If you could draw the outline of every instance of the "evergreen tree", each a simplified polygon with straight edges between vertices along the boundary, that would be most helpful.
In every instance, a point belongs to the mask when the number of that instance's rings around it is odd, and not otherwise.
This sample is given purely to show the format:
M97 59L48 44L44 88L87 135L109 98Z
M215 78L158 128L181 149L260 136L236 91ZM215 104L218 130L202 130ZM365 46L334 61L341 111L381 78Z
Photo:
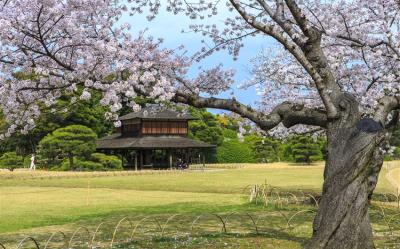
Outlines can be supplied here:
M280 141L269 137L262 137L256 134L251 134L244 136L244 142L243 146L247 146L252 150L253 156L256 160L256 162L263 163L269 163L274 162L281 161L281 145Z
M279 141L272 138L267 137L265 138L257 137L257 139L252 146L255 156L259 162L265 162L267 163L281 161L280 154L281 154L280 150L281 144Z
M36 120L36 127L27 134L17 133L3 141L0 146L0 152L13 151L17 151L17 153L24 155L30 154L36 151L36 148L40 140L50 133L58 128L76 124L86 126L92 129L96 133L99 138L109 133L113 130L113 124L105 118L106 108L99 104L101 95L93 93L93 98L87 101L80 101L73 104L68 112L65 112L62 107L70 103L71 98L61 98L56 105L50 108L42 106L41 110L42 114L38 120ZM0 131L3 131L7 127L0 111Z
M300 136L296 136L292 141L291 151L293 155L293 158L295 162L300 162L309 164L314 161L321 160L322 160L323 157L321 149L321 145L316 141L314 141L312 137L308 136L304 136L302 135Z
M8 169L11 171L12 171L17 168L22 167L24 162L24 158L23 157L16 154L16 152L6 152L8 153L4 153L0 158L0 168L3 168Z
M189 133L189 137L208 143L215 145L221 145L223 141L223 130L220 124L217 120L216 116L209 112L205 109L200 109L190 108L190 113L196 120L191 121L189 127L190 128Z
M65 158L69 160L69 168L74 170L74 157L86 159L90 158L91 153L92 153L96 150L96 146L95 142L97 138L96 134L89 128L81 125L71 125L66 127L57 129L53 132L49 134L42 139L39 144L39 156L45 159L47 165L54 165L60 162Z

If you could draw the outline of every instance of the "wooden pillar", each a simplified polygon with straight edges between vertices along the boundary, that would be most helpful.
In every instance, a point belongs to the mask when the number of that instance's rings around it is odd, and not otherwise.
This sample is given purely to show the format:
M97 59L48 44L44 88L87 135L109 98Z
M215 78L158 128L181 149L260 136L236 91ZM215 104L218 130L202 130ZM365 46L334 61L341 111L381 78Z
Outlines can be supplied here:
M135 151L135 156L134 161L135 171L139 170L138 169L138 151Z
M143 152L141 149L139 152L140 158L140 159L139 163L140 161L139 165L141 169L142 168L143 162Z
M124 167L124 154L123 156L124 151L121 151L120 155L121 159L121 165L123 169Z
M185 154L185 162L188 166L189 164L189 157L190 149L189 148L184 150Z
M203 170L205 167L205 155L204 151L202 151L203 165Z
M172 171L172 165L173 161L172 154L172 150L167 151L170 153L168 153L169 155L169 166Z

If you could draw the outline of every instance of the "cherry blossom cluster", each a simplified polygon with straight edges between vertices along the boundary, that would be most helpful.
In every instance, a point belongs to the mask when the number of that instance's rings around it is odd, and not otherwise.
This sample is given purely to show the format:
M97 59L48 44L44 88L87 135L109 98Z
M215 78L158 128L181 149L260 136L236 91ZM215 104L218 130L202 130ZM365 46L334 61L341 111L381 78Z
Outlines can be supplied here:
M400 50L399 27L399 7L398 2L385 0L360 0L356 1L304 1L300 6L309 21L308 25L315 27L322 32L322 50L328 60L336 82L342 90L352 93L363 105L365 112L373 111L378 99L384 95L399 95L399 89ZM254 61L253 78L245 85L256 85L261 96L274 104L280 101L302 101L306 104L320 106L321 103L312 80L295 58L289 54L283 47L279 46L262 52ZM302 37L298 30L294 30L295 34L286 38L294 40ZM270 110L273 106L266 107L267 102L260 100L266 110ZM293 17L286 15L287 21L294 22Z
M120 18L128 10L124 1L84 0L14 0L0 5L0 108L10 126L8 130L0 139L7 137L18 130L25 133L34 127L42 106L52 107L61 96L68 94L73 96L72 102L91 99L91 91L100 91L104 94L100 104L110 107L106 116L112 120L117 120L117 113L125 102L134 109L140 108L133 100L137 95L145 95L162 101L171 99L177 88L181 86L180 79L191 85L192 89L196 89L195 80L185 78L192 60L179 55L179 51L160 48L160 41L145 36L144 32L134 38L130 32L131 24L121 23ZM218 93L218 87L222 90L232 83L232 71L225 72L219 67L202 72L197 78L201 82L198 92L206 89L205 78L216 87L210 87L210 93Z
M26 132L35 125L35 120L40 114L40 105L51 106L64 94L79 95L71 101L84 101L91 98L91 91L103 91L101 104L109 107L108 118L117 120L117 113L125 102L134 109L139 108L133 99L140 94L164 101L172 99L177 91L188 94L199 95L204 93L216 95L232 86L233 70L223 70L222 64L207 70L201 70L198 76L192 79L187 77L187 73L193 62L222 49L228 50L234 57L238 57L246 39L256 36L264 36L269 48L256 56L253 62L252 79L243 83L243 87L255 86L260 96L258 111L267 114L276 106L285 101L303 104L307 107L325 108L328 113L333 113L330 96L333 92L322 85L329 83L331 87L353 94L362 105L363 111L367 114L373 112L379 98L389 95L399 96L400 20L400 4L395 0L335 0L331 1L309 0L298 1L290 0L199 0L195 1L173 0L109 0L12 0L0 5L0 107L10 125L5 137L18 130ZM136 23L120 23L122 15L147 13L147 19L152 20L159 14L161 7L174 14L183 13L193 22L187 29L203 37L204 47L192 57L180 56L181 50L161 49L161 41L146 37L145 32L133 38L129 28ZM212 17L217 21L223 7L232 13L228 16L224 15L221 23L205 24L204 19ZM314 57L323 62L318 65L313 64ZM314 73L323 67L324 74ZM322 38L318 42L310 41L316 37ZM318 46L317 51L308 46Z
M327 58L336 81L342 90L354 94L362 103L366 111L372 111L378 98L388 94L398 94L400 45L399 40L399 2L394 0L360 0L344 1L340 0L328 1L306 0L296 2L306 22L304 28L315 28L322 33L322 51ZM188 1L169 1L166 8L175 13L183 12L194 20L189 29L202 35L212 41L213 45L205 45L200 52L203 57L221 49L227 49L233 56L237 57L245 39L258 35L268 36L265 31L254 27L249 22L258 22L268 29L270 33L276 33L293 44L299 44L307 42L307 38L284 1L276 0L257 0L243 1L235 0L219 1L205 0L186 2ZM254 61L253 79L242 85L249 86L256 85L262 98L261 103L262 108L267 112L280 102L287 101L301 101L308 105L322 105L312 78L298 61L281 42L277 42L272 48L262 52ZM226 8L234 14L226 18L223 24L203 24L202 19L218 14L219 8ZM162 5L160 1L135 1L140 4L141 11L148 6L155 16ZM239 12L244 11L250 17L255 19L249 20Z

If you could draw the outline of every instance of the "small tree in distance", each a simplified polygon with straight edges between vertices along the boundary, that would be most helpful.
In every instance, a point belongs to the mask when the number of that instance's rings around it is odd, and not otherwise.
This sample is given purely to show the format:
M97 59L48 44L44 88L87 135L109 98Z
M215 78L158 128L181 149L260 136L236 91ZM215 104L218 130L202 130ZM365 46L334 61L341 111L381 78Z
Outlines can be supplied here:
M280 141L276 139L268 137L263 138L255 135L251 135L244 139L251 140L251 147L253 151L254 155L257 160L257 162L265 163L278 162L282 160L281 155L282 155L281 151L281 147L282 145Z
M298 136L293 139L292 151L295 162L302 163L310 164L315 161L322 160L323 158L321 150L321 146L309 136Z
M50 161L54 161L58 159L67 158L69 162L69 168L74 170L74 157L78 157L86 159L96 150L96 146L95 142L98 136L89 128L85 126L79 125L71 125L66 127L57 129L43 138L39 143L39 153L41 157L50 159Z
M16 154L16 152L6 152L8 153L4 153L0 158L0 168L4 168L10 170L10 171L14 171L14 169L22 167L24 162L24 158L23 157Z

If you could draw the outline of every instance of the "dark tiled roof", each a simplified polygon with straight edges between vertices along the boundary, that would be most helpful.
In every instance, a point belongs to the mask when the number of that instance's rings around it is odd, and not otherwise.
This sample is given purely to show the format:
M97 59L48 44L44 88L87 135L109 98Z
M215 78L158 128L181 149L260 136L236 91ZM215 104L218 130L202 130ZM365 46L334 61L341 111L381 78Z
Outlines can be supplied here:
M97 140L97 149L148 149L155 148L153 149L174 148L212 148L216 146L212 145L185 137L177 136L156 136L134 137L121 137L121 134L117 133Z
M157 105L150 105L150 106L142 108L141 110L137 112L133 112L120 117L119 119L121 120L125 120L137 118L146 119L162 119L183 120L187 120L196 119L188 113L184 113L170 109L167 108L169 107L164 107Z

